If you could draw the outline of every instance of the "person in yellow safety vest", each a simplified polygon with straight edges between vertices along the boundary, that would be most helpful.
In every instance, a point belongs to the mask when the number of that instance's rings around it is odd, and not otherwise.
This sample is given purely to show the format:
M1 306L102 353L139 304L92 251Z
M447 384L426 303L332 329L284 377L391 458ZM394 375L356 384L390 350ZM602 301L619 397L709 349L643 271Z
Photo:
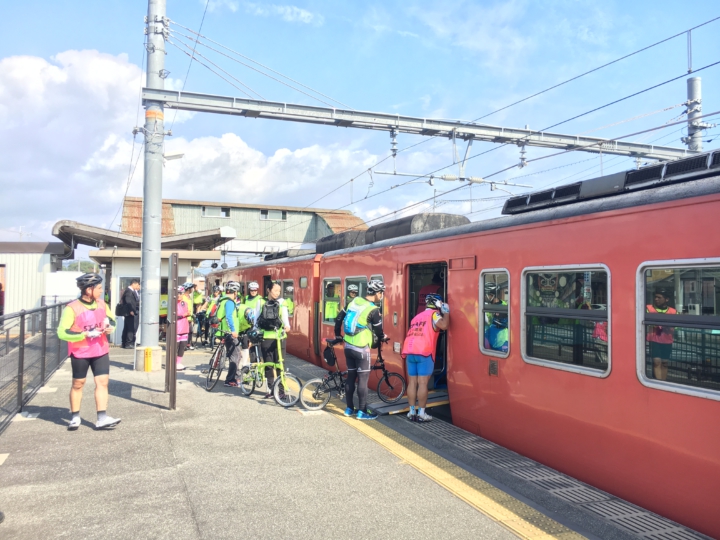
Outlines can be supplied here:
M326 321L335 320L339 314L340 308L339 295L336 290L334 283L329 283L326 288L326 298L338 298L338 300L326 300L324 306L324 320Z
M190 316L188 319L189 326L189 330L186 350L194 350L193 341L193 329L196 319L193 312L193 296L195 284L191 282L186 282L182 285L186 292L183 294L186 303L190 309Z
M264 362L270 362L277 363L279 359L277 347L278 345L278 335L280 338L281 353L285 354L285 347L286 335L290 330L288 311L285 301L281 298L282 290L282 285L280 281L276 281L271 283L267 290L267 300L261 307L261 314L267 313L265 306L273 307L277 305L277 318L274 322L274 329L270 330L262 327L263 335L263 340L261 347ZM268 385L268 393L264 396L267 400L272 397L272 393L271 389L275 379L276 371L273 367L266 367L265 374ZM260 326L264 322L260 320Z
M255 314L255 321L259 316L261 307L265 300L259 295L259 287L258 283L253 281L248 284L248 295L246 296L244 304L253 310Z
M95 397L97 412L96 428L101 429L115 427L122 420L107 416L109 373L110 367L108 335L115 331L115 322L113 314L108 305L101 299L103 294L102 277L95 273L88 273L77 278L77 285L80 290L80 298L68 304L63 310L57 332L60 339L68 342L68 352L71 359L72 375L72 385L70 393L70 408L72 417L68 425L68 430L76 430L81 426L80 410L83 388L86 381L88 368L92 370L96 386Z
M248 348L249 342L245 332L251 328L254 321L252 310L248 309L244 304L238 303L238 293L242 285L235 281L230 281L226 284L225 295L219 305L216 315L220 321L219 330L225 341L226 353L230 363L228 372L224 385L231 387L238 387L236 376L239 362L242 356L243 364L249 363L249 352Z
M294 286L287 286L285 289L286 295L284 299L286 305L288 310L288 315L292 318L294 311L294 304L293 300Z
M385 289L384 283L379 280L371 280L368 284L365 298L357 297L349 305L347 310L342 310L335 319L335 333L336 339L340 339L342 326L344 338L345 355L348 373L346 384L347 407L345 411L345 416L355 416L360 420L373 420L377 418L377 414L367 409L367 386L371 370L371 348L373 341L373 332L379 341L387 341L387 337L384 333L381 313L376 304L382 302ZM356 380L359 408L355 411L353 399L356 388Z
M216 285L212 287L212 296L207 297L204 303L199 309L205 313L205 318L203 332L203 341L206 347L212 347L213 345L212 341L210 338L210 318L213 313L214 307L222 296L222 288Z

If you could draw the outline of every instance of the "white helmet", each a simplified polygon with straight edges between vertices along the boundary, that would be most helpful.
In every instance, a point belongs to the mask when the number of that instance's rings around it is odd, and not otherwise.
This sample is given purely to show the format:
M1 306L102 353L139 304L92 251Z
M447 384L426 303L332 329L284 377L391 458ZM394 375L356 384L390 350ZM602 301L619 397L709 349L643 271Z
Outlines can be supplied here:
M248 289L251 290L258 290L259 288L259 286L257 282L253 281L248 284Z
M232 293L237 292L241 289L241 285L238 282L234 281L230 281L225 284L225 289L227 293Z
M369 294L376 294L380 292L385 292L385 286L382 280L371 280L368 284L367 290Z
M285 291L288 292L292 292L294 291L294 287L293 286L289 286L285 288Z
M347 289L348 291L348 293L354 292L355 293L359 293L359 288L357 285L351 284L353 285L349 285Z

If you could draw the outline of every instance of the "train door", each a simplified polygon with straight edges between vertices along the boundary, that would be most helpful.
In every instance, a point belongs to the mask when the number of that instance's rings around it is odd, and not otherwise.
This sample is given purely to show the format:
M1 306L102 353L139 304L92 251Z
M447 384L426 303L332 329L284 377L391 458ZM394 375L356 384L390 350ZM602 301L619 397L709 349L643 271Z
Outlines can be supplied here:
M406 321L406 330L413 317L425 309L425 295L433 293L441 294L443 300L447 300L447 262L442 262L408 265L408 317ZM444 331L438 339L435 357L435 366L433 374L429 381L428 385L430 392L428 398L428 407L448 405L447 384L447 337ZM446 414L449 416L449 409Z

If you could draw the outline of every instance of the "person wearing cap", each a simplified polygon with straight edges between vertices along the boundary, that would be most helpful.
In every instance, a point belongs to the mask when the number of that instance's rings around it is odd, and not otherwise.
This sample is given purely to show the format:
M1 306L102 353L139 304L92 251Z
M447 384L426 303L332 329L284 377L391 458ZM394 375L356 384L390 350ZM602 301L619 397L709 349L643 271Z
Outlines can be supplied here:
M450 307L443 301L439 294L429 293L425 297L426 308L412 319L401 353L402 357L406 359L408 378L407 395L410 408L408 417L411 421L426 422L431 421L432 417L425 412L428 395L428 383L434 369L434 361L439 333L448 329Z
M348 373L346 381L346 406L345 416L355 416L360 420L373 420L377 419L377 414L367 408L368 382L372 368L371 351L374 336L380 341L388 341L383 329L382 316L377 304L382 302L386 285L380 280L371 280L368 284L365 298L357 297L349 304L348 308L340 311L335 320L335 339L343 339L345 356ZM359 408L354 410L354 395L357 388ZM345 335L341 338L341 328Z
M72 384L69 398L72 417L68 425L68 430L77 430L81 424L80 409L83 390L86 380L88 369L92 370L95 382L95 398L97 414L96 428L101 429L115 427L122 420L107 416L109 373L110 369L109 346L107 335L112 333L115 328L114 316L108 305L102 300L103 294L102 277L95 273L87 273L76 279L81 297L69 303L63 310L57 332L60 339L68 342L68 353L71 359L72 375Z
M669 361L672 354L672 348L674 340L674 327L668 326L648 325L646 332L646 339L649 343L649 348L650 356L653 361L653 373L655 379L662 380L667 379ZM672 294L667 288L655 288L653 298L653 303L646 306L647 313L655 313L673 315L677 315L677 310L668 304Z
M359 289L358 285L352 284L347 286L347 295L345 305L346 312L348 307L353 300L358 297Z

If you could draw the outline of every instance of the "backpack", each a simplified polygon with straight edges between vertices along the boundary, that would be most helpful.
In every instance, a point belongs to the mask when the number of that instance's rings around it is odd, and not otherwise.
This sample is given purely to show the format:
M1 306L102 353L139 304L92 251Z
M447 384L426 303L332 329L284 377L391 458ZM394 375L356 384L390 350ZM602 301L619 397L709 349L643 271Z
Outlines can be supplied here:
M359 324L359 319L362 312L366 309L367 305L362 305L355 302L351 302L346 312L346 315L343 321L343 332L347 335L352 336L356 335L363 330L367 328L367 326Z
M280 304L276 301L268 301L263 306L257 321L258 328L268 331L274 331L278 329L282 326L282 322L280 318Z
M213 303L211 310L208 316L209 323L211 326L215 326L219 325L219 320L216 314L219 308L221 302L225 300L224 298Z

